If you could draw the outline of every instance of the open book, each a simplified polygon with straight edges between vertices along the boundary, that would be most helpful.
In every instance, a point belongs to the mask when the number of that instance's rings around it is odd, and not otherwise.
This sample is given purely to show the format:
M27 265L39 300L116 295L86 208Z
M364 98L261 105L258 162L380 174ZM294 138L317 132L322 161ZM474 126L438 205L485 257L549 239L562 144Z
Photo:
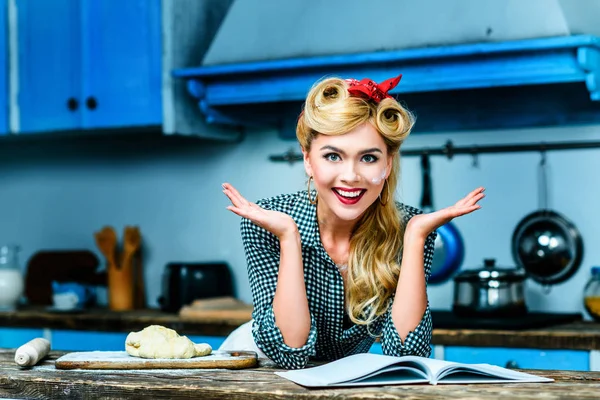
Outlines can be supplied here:
M533 382L552 382L553 379L541 377L488 364L469 364L452 362L415 356L396 357L370 353L364 353L350 356L316 367L275 373L278 375L306 387L361 386L368 386L427 383L435 385L440 384L502 383Z

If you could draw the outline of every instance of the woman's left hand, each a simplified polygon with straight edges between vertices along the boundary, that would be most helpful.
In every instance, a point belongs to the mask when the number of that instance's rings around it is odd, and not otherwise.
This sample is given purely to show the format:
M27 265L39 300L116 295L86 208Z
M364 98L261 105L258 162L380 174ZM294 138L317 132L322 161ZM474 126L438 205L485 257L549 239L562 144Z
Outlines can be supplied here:
M406 230L405 235L415 235L420 238L424 239L432 232L441 226L449 222L453 219L470 213L481 208L478 202L485 196L483 187L479 187L471 192L466 196L453 205L443 209L434 212L421 214L413 216L409 221Z

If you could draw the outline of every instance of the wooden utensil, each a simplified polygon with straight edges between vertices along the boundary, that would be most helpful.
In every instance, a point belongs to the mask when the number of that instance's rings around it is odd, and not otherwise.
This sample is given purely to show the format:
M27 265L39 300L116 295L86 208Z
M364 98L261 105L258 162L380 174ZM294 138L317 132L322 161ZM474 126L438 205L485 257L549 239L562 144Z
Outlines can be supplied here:
M93 352L74 352L65 355L56 360L55 365L57 369L170 369L210 369L214 368L237 369L250 368L256 366L258 361L256 352L248 351L214 351L211 355L186 359L146 359L131 356L124 351L95 351Z
M133 278L133 285L134 308L137 309L142 309L146 307L144 281L143 267L141 253L141 234L139 228L135 226L126 226L124 230L122 259L121 264L124 269L129 268L132 270Z
M23 345L18 348L15 353L15 361L17 365L24 367L28 367L33 366L45 357L47 356L50 350L50 343L47 339L41 338L36 338Z
M109 304L110 310L119 311L133 310L133 273L131 265L127 266L120 265L120 261L116 255L117 241L117 236L113 227L106 226L100 231L95 233L96 242L101 252L105 255L107 262Z
M121 260L121 266L124 267L129 264L130 264L135 253L139 250L141 243L141 235L138 227L130 226L126 226L124 230L123 241L123 250Z
M94 236L96 240L97 245L100 250L105 257L107 262L107 269L113 267L117 268L116 258L117 236L115 230L110 226L104 226L101 231L95 233Z

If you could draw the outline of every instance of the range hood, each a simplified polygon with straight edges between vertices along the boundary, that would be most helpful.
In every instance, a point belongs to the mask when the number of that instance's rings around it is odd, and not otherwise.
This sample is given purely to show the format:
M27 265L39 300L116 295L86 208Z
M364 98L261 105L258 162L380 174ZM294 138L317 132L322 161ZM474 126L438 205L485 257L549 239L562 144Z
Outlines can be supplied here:
M206 122L223 125L246 126L280 125L284 137L294 137L293 127L307 91L315 81L326 76L365 78L382 81L399 73L404 74L401 83L391 92L418 116L415 131L443 131L587 123L600 122L600 20L600 2L593 0L488 0L484 2L429 0L414 1L406 0L327 0L237 0L231 6L200 66L174 70L172 76L187 80L188 91L196 100Z

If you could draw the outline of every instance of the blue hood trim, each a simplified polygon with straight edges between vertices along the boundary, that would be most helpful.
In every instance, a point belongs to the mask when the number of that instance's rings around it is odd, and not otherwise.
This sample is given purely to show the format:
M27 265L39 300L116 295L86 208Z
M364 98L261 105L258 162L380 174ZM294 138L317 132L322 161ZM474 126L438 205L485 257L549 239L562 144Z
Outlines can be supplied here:
M341 55L198 67L172 71L174 77L188 79L188 91L198 100L199 106L208 122L237 125L260 125L269 121L265 116L277 108L263 107L275 104L296 104L288 114L296 114L313 82L327 76L353 77L359 79L367 77L379 82L399 73L404 74L401 83L389 93L403 96L414 94L422 101L427 96L481 89L528 87L541 85L578 84L578 90L587 89L584 120L589 120L600 103L600 37L582 35L492 43L481 43L358 54ZM529 117L534 126L537 119ZM478 91L473 97L481 96L482 92ZM413 110L411 103L407 101L407 106ZM459 122L455 129L463 127ZM582 118L578 117L574 120L581 122ZM262 117L260 109L265 109ZM565 121L564 117L556 121ZM287 111L280 109L287 116Z

